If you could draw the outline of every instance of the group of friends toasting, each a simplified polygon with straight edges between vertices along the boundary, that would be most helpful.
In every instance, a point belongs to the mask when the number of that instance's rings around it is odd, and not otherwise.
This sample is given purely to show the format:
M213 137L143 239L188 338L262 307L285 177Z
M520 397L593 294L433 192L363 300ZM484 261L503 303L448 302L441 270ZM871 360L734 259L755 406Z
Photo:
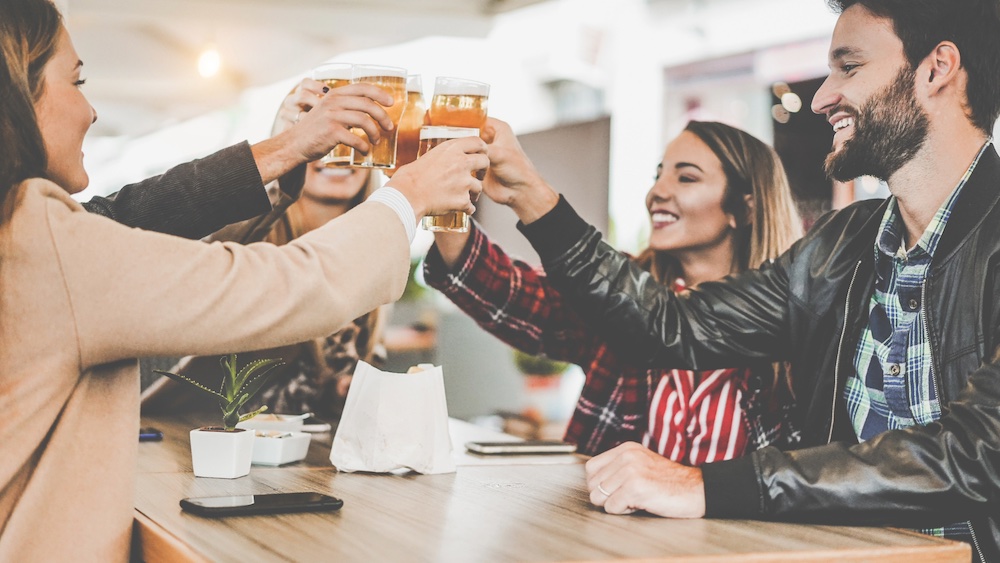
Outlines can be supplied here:
M216 354L305 345L311 371L291 372L273 399L320 402L345 391L351 363L376 353L378 336L371 312L399 297L407 278L410 241L423 218L473 211L480 193L512 209L542 261L541 269L510 258L472 221L454 232L436 231L425 277L488 330L517 348L579 363L588 377L566 435L585 454L590 502L614 515L641 511L667 517L731 517L906 527L970 543L974 560L1000 560L1000 160L990 137L1000 111L1000 5L994 0L830 0L839 15L829 50L830 74L811 103L831 124L832 146L825 171L839 181L870 174L888 182L891 198L859 202L823 217L803 236L780 160L766 143L725 124L693 122L667 145L645 202L652 226L647 249L634 257L615 250L539 175L506 122L484 116L475 133L436 143L410 163L383 161L377 147L396 135L406 111L405 72L350 67L351 78L342 86L319 74L300 83L282 104L273 137L253 145L244 142L84 205L69 197L88 185L81 149L83 137L97 116L81 91L83 63L50 0L11 0L0 5L0 136L5 150L0 162L0 444L0 560L125 559L128 555L139 404L136 357ZM191 241L260 215L273 215L271 244ZM369 176L376 167L393 171L384 186L375 190ZM295 201L284 214L274 214L272 201ZM435 127L433 99L420 131ZM333 160L351 154L342 170Z

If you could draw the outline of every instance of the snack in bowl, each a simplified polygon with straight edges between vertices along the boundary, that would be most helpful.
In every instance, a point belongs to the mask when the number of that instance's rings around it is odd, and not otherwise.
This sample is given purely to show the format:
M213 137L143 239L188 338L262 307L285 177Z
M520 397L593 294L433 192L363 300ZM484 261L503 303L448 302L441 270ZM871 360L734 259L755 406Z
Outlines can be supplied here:
M243 428L257 430L271 430L291 432L296 432L301 431L304 421L312 415L311 413L297 414L279 414L263 413L250 420L238 423L236 428Z

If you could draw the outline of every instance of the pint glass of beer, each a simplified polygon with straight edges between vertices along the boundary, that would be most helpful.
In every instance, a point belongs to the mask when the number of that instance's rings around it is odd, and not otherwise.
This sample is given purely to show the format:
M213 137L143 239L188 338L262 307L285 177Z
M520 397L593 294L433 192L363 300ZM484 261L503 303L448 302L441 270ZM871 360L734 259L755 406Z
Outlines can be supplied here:
M442 143L451 139L479 136L479 128L436 126L423 126L420 131L418 157ZM467 232L469 228L469 216L460 210L439 215L430 215L423 217L421 224L424 229L433 232Z
M354 65L351 83L369 83L380 87L394 98L394 105L385 108L395 126L392 131L381 131L379 140L366 155L354 150L352 164L356 167L362 167L388 169L395 167L397 137L399 122L407 104L406 83L406 70L402 68L372 65ZM362 130L358 130L358 134L367 140L367 136Z
M329 63L320 66L313 70L312 75L313 79L324 83L330 90L347 85L351 82L353 65L349 63ZM338 143L330 153L322 158L321 162L328 167L350 166L352 161L352 147Z
M416 160L420 136L420 130L424 123L426 108L422 92L422 83L420 75L407 75L407 104L399 123L398 132L395 167L399 168ZM385 171L390 178L395 169Z
M429 125L440 126L465 127L482 129L486 124L489 89L489 84L459 78L445 77L438 77L435 82L434 92L429 113Z

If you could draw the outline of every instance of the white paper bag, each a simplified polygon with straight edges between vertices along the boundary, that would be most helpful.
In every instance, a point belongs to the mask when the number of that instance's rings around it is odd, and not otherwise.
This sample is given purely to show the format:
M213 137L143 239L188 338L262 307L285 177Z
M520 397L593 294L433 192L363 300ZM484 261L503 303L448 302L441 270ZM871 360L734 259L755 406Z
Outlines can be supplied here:
M449 429L442 369L439 365L417 373L401 374L381 371L362 361L356 367L340 422L332 445L330 460L339 471L389 472L405 468L424 474L449 473L455 471Z

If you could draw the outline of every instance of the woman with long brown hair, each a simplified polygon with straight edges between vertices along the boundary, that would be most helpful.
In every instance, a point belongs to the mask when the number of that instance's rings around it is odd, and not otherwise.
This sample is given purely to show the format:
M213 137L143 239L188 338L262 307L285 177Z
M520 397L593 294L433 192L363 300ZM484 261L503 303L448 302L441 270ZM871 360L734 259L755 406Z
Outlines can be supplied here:
M794 441L794 432L785 416L792 403L781 365L740 366L704 372L681 370L647 370L616 351L566 303L540 270L509 258L475 226L468 235L439 234L425 264L425 281L440 290L490 332L520 350L578 364L586 371L587 379L564 438L592 456L627 441L636 441L675 461L691 465L732 458L768 444ZM661 283L680 291L751 268L776 257L801 235L801 225L780 160L772 148L743 131L715 122L691 122L667 147L645 202L652 226L648 246L635 260ZM502 122L492 121L494 127L507 127Z

